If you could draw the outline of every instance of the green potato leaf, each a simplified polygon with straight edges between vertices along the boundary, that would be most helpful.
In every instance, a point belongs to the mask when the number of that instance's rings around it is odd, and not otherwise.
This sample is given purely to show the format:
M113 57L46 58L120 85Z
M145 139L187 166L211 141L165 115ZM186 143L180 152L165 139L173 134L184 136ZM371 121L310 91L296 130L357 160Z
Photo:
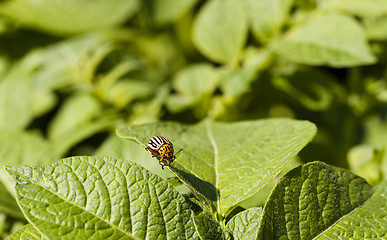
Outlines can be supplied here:
M208 109L208 99L213 93L217 85L218 79L218 75L215 69L211 65L207 64L199 64L195 65L192 65L179 71L173 79L172 84L177 93L173 95L168 98L167 105L168 109L172 112L179 112L189 107L193 107L198 106L198 107L204 116L205 114L206 105Z
M134 126L128 129L119 129L117 135L137 141L145 147L149 140L156 135L163 135L173 143L176 150L185 149L176 157L176 161L172 165L171 170L183 180L191 188L214 203L216 211L220 215L225 216L240 203L258 192L279 173L308 142L312 139L316 132L315 124L305 121L298 121L286 119L271 119L267 120L226 123L215 122L208 120L192 126L173 123L165 123Z
M235 240L247 240L256 239L260 220L262 211L262 208L254 207L255 208L251 208L239 213L232 218L230 220L227 224L227 228L232 234Z
M262 219L260 223L258 239L281 239L285 238L300 239L313 239L319 235L324 235L325 231L343 220L345 216L361 206L372 194L372 188L366 181L347 170L332 167L320 162L313 162L301 166L294 169L288 173L281 179L273 190L267 201L263 210Z
M201 240L214 240L212 239L226 240L226 239L230 240L231 238L227 231L225 231L219 223L213 218L211 214L207 212L204 212L195 217L195 225L198 231L198 234Z
M247 38L248 28L248 22L246 10L243 1L235 0L215 0L211 1L207 1L198 14L198 15L194 21L193 30L193 41L198 50L207 57L216 62L233 65L237 63L240 54Z
M86 94L80 94L78 95L74 95L70 97L62 104L60 109L52 121L50 126L48 135L49 139L61 138L62 135L71 130L78 127L85 122L90 121L100 115L102 111L102 108L96 98L90 95Z
M373 195L362 205L358 207L348 214L344 216L332 226L317 237L315 239L386 239L387 237L387 181L384 181L375 187Z
M25 166L19 167L6 167L8 174L16 181L16 191L19 204L28 220L45 236L50 239L181 239L197 239L197 235L193 221L193 213L184 197L177 192L172 186L154 174L131 162L113 158L85 157L74 157L61 160L53 164L40 167Z
M91 30L99 29L120 24L133 15L138 9L140 5L138 0L128 0L130 1L120 0L111 1L99 0L90 2L82 0L74 1L37 1L15 0L9 1L2 1L0 5L0 14L8 18L25 26L45 31L52 34L65 35L83 32Z
M343 14L331 13L318 15L301 25L292 29L281 39L273 43L274 50L279 54L295 62L311 65L326 65L336 67L348 67L375 63L376 59L368 45L365 32L361 25L352 18Z
M23 69L23 64L19 62L13 66L6 76L1 80L0 85L0 128L4 128L12 130L19 130L25 128L31 121L33 117L33 113L31 107L31 101L33 94L33 83L26 72Z
M109 129L114 124L100 116L102 116L102 107L100 102L93 96L86 94L81 94L77 95L74 95L68 98L61 107L51 122L49 126L48 136L56 150L61 155L62 155L77 143L94 134L100 131Z

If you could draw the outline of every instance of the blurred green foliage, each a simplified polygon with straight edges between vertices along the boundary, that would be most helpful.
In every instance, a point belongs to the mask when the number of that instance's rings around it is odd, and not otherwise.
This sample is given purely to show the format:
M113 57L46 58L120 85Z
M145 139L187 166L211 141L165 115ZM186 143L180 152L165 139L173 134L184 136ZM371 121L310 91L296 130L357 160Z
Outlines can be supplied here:
M79 154L127 156L128 149L136 149L135 145L115 140L114 129L131 125L167 120L193 123L205 118L227 121L276 117L286 117L309 120L317 124L319 130L315 140L301 152L300 159L304 162L317 160L351 169L374 185L387 177L387 73L386 69L387 57L387 2L375 0L261 0L213 0L209 1L189 0L152 0L45 1L5 0L0 2L0 145L1 166L13 164L38 164L46 161ZM5 237L23 219L15 206L6 211L0 206L0 237ZM0 195L0 204L14 193L5 173L1 170L1 180L10 193ZM129 154L134 160L143 154L134 150ZM115 150L108 148L115 142L121 146Z

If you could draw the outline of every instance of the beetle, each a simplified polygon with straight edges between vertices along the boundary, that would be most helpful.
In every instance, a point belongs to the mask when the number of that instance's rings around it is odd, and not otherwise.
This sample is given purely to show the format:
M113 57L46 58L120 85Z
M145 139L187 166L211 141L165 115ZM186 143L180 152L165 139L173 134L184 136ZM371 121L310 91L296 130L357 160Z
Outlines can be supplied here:
M153 157L161 156L160 160L159 158L159 163L162 167L163 170L165 165L164 165L163 161L165 158L168 162L168 166L175 160L176 156L179 152L183 150L184 149L180 149L175 155L173 145L168 139L162 136L155 136L149 140L148 145L145 149L151 152Z

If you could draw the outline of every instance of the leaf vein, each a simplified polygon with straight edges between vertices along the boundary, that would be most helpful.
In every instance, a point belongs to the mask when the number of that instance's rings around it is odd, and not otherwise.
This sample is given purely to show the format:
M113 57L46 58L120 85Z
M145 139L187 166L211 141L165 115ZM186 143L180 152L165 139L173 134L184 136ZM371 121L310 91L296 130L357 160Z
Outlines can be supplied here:
M206 125L207 135L212 146L214 151L214 160L215 178L215 190L217 202L217 209L218 213L221 213L220 204L219 187L219 181L218 162L218 151L215 139L214 138L209 124L211 123L208 121L207 120Z

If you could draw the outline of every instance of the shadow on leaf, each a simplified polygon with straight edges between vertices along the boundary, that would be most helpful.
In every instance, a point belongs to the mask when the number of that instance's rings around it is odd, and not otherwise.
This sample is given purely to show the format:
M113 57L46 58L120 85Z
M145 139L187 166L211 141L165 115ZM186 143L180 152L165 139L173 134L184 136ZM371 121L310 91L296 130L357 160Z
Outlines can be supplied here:
M176 174L178 178L186 184L194 191L198 192L198 193L211 201L217 201L217 196L219 196L219 190L216 189L211 183L204 181L192 174L185 170L181 169L175 167L170 166L171 171L175 174Z

